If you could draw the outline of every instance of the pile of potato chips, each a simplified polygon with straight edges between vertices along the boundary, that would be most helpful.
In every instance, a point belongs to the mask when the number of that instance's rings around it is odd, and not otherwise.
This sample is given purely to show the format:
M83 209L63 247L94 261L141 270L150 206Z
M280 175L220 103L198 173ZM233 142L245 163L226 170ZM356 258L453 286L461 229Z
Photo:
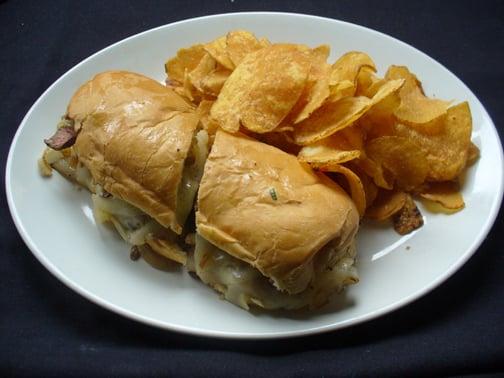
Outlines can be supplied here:
M404 66L390 66L383 78L376 75L376 66L370 57L363 52L349 51L331 65L327 61L330 51L329 46L323 45L313 48L296 44L273 44L246 31L237 30L210 42L179 50L176 56L166 61L167 84L198 107L202 125L212 136L218 128L234 133L239 131L298 156L299 160L329 175L349 192L361 216L379 220L392 218L398 233L406 233L422 225L422 218L411 196L426 200L429 208L437 211L452 212L464 208L464 202L459 190L460 178L466 167L477 159L479 151L471 141L472 123L470 110L467 102L454 105L447 101L426 97L419 79Z

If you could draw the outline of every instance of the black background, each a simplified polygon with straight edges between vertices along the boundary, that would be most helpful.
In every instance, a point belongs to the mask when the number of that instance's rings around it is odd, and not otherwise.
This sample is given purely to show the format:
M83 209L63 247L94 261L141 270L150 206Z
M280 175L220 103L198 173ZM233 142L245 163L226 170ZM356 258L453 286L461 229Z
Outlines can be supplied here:
M260 376L264 375L295 376L369 375L374 376L496 374L504 372L504 258L502 237L504 226L501 216L480 249L461 270L446 282L423 298L389 315L355 327L318 336L287 340L258 342L214 340L162 331L122 318L83 299L51 276L31 254L17 233L8 213L5 195L0 196L0 374L71 375L113 375ZM391 35L420 49L449 68L474 91L491 115L502 138L504 114L504 1L418 1L265 1L166 1L0 1L0 141L3 173L9 145L17 127L32 104L51 83L82 59L112 43L147 29L182 19L216 13L259 10L298 12L330 17L363 25Z

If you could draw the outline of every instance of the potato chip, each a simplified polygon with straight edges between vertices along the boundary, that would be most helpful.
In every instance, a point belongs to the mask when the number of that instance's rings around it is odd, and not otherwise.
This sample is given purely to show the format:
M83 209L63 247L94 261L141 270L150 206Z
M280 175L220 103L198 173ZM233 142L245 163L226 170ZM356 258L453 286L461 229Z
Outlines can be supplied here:
M422 226L424 222L423 217L417 207L410 195L407 195L406 201L403 207L398 213L393 216L394 229L401 235L405 235Z
M375 105L359 119L359 125L365 133L368 141L381 136L389 136L394 134L394 128L396 121L394 114L394 110L400 105L400 99L397 93L394 93Z
M377 82L373 84L370 93L373 93L372 100L372 107L384 101L395 93L400 90L406 80L400 79L398 80L393 80L382 82Z
M312 163L327 164L338 164L360 158L364 155L364 136L361 130L354 126L350 126L334 134L329 137L302 148L298 155L299 160Z
M429 168L427 160L421 148L415 143L406 137L390 136L384 136L371 140L366 146L366 155L379 166L388 170L394 175L395 181L397 188L408 191L414 189L423 183L426 179Z
M216 39L204 45L204 50L210 54L216 61L224 67L232 71L235 67L233 63L227 53L226 36L221 37Z
M472 165L479 159L480 155L480 151L478 147L472 142L470 142L468 150L468 154L467 159L466 166L470 166Z
M425 135L406 125L398 124L395 127L395 133L401 137L405 137L414 142L421 147L421 151L426 157L428 165L427 179L434 181L447 181L455 179L461 172L466 164L472 130L472 119L468 103L465 102L448 109L447 115L444 119L443 129L438 135Z
M354 173L358 175L362 183L365 192L366 204L366 208L372 205L376 199L378 194L379 189L374 182L363 170L359 168L359 166L355 164L355 160L346 164Z
M187 68L184 74L183 85L183 96L190 100L190 101L194 101L195 99L194 92L194 88L190 80L188 71Z
M337 133L343 136L346 140L349 146L354 149L361 150L362 154L364 154L364 140L365 136L362 130L358 127L354 125L343 129Z
M191 71L197 66L205 54L205 51L202 44L198 44L188 48L184 48L179 50L174 58L169 59L165 64L165 70L170 80L174 80L182 84L184 81L185 70Z
M360 124L365 131L369 140L373 139L380 136L393 135L395 121L394 112L396 108L400 105L400 99L397 92L399 91L404 82L403 80L394 80L390 81L376 81L366 93L372 97L372 103L370 108L359 121Z
M404 79L405 83L399 93L401 100L401 105L395 110L395 115L401 122L409 124L421 124L433 121L437 118L446 114L450 102L426 97L419 81L405 66L391 66L388 70L385 77L387 80L400 79Z
M295 142L301 145L307 145L327 137L342 129L349 126L361 116L364 114L371 104L371 100L363 96L361 97L346 97L336 102L330 102L325 104L314 112L310 117L297 125L294 134Z
M280 125L270 132L281 133L288 132L292 132L294 129L294 127L289 125L282 125L284 124Z
M298 155L298 159L305 162L329 165L338 164L355 159L360 158L361 154L361 150L353 148L343 135L338 135L339 133L336 134L308 146L303 146Z
M407 198L406 192L398 191L380 190L372 206L367 209L365 215L368 218L382 221L390 218L401 210L404 206L406 202Z
M355 86L351 81L345 80L333 85L329 85L330 95L327 101L330 102L335 102L345 97L353 96L355 93Z
M208 118L210 114L210 110L214 102L215 101L207 100L202 100L198 105L196 112L199 116L200 120L204 118Z
M261 44L253 34L247 31L241 30L236 30L228 33L226 37L226 47L227 53L234 66L238 66L245 56L250 53L258 50L264 47Z
M203 91L206 94L214 96L218 96L224 84L230 75L231 71L222 67L218 67L208 74L208 75L201 79L200 84Z
M267 132L276 128L291 110L298 100L304 88L310 68L309 54L297 45L283 44L276 44L247 55L226 81L211 111L211 115L221 126L225 131L234 132L239 131L240 123L246 128L257 133Z
M206 52L198 64L193 70L188 73L189 80L194 87L201 92L204 92L202 85L202 80L206 77L215 69L216 65L216 61Z
M365 96L371 98L374 94L374 92L371 92L370 89L375 87L372 86L377 82L383 81L383 79L379 79L375 74L375 70L367 66L363 66L360 70L357 76L355 94L357 96Z
M315 110L319 108L330 95L329 82L329 78L331 67L326 61L330 51L328 45L323 45L316 48L311 51L312 62L310 72L307 81L307 83L299 99L292 111L294 118L293 123L298 123L309 117Z
M427 189L421 192L420 196L425 199L436 202L445 208L451 210L461 210L465 205L458 183L451 181L447 181L443 182L435 182L429 183Z
M393 189L394 181L394 175L387 169L365 156L364 158L357 160L353 163L357 165L361 169L370 177L371 177L376 185L381 188L389 190Z
M367 54L361 52L353 51L342 55L333 65L329 84L334 85L341 81L346 80L356 84L357 77L359 72L363 67L367 67L376 73L376 68L374 62Z
M353 201L361 217L363 216L366 208L366 196L364 188L362 183L358 175L351 170L341 165L310 164L312 167L320 169L322 171L337 173L342 174L346 180L350 189L350 194Z

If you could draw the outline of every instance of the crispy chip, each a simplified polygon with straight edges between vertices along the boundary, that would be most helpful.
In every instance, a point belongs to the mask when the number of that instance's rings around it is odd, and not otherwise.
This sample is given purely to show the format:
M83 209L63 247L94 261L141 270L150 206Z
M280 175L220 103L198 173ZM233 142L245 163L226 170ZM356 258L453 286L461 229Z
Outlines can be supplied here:
M394 111L400 104L400 99L397 93L403 84L403 80L394 80L390 81L379 81L372 85L372 88L368 90L368 95L372 96L372 105L370 108L359 121L360 125L366 133L369 140L382 136L393 135L395 122Z
M480 151L478 147L472 142L470 142L468 150L468 154L467 159L466 166L470 166L472 165L479 159L480 155Z
M450 108L449 108L443 124L443 129L438 135L425 135L408 126L400 124L396 125L396 134L400 136L405 137L414 142L421 147L422 152L426 157L428 165L427 179L435 181L447 181L452 180L458 176L466 165L472 130L472 119L468 103L465 102Z
M463 209L465 205L458 183L451 181L441 182L429 183L427 189L421 192L420 195L423 198L428 200L433 201L439 204L443 207L450 210L459 210Z
M195 93L194 88L190 80L188 70L186 69L183 80L183 93L182 95L191 101L195 101Z
M165 70L169 78L180 83L184 83L184 76L186 70L191 71L197 66L205 54L205 51L202 44L198 44L188 48L184 48L179 50L174 58L169 59L165 64Z
M311 51L312 62L310 72L307 81L307 83L299 99L292 111L294 118L293 123L298 123L309 117L315 110L319 108L330 95L329 80L331 69L330 65L326 63L330 50L328 45L321 45Z
M226 45L227 53L234 66L238 66L245 56L250 53L258 50L264 47L263 46L252 33L242 30L236 30L228 33L226 37Z
M200 84L203 91L206 94L214 96L218 96L224 84L230 75L231 71L222 67L218 67L211 72L205 77L201 80Z
M371 100L365 96L357 97L347 97L335 102L329 102L314 112L312 116L299 124L295 131L295 139L298 144L305 145L313 143L330 135L350 125L363 115L369 109L385 100L399 90L403 84L403 80L393 80L384 83L377 91Z
M375 74L375 70L367 66L363 66L360 70L357 76L355 94L357 96L365 96L371 98L375 93L370 91L374 88L374 84L383 80L378 78Z
M199 104L196 112L199 116L202 127L206 130L208 134L212 139L219 127L217 123L212 121L210 118L210 111L214 101L206 100L202 100Z
M337 173L342 174L345 178L350 190L350 194L353 201L360 215L363 216L366 208L366 196L365 192L364 187L358 175L351 170L341 165L335 164L326 165L322 164L310 164L312 167L320 169L322 171Z
M361 181L364 188L366 201L366 208L372 205L377 197L379 189L374 182L363 170L359 168L359 166L355 164L355 160L354 162L347 163L348 167L355 173L358 175Z
M368 218L382 221L391 217L400 211L404 206L406 202L407 198L406 192L398 191L380 190L372 206L367 209L365 215Z
M327 138L322 140L311 145L302 147L298 155L299 160L305 162L323 164L338 164L355 159L360 158L361 154L361 150L353 149L344 136L337 133Z
M399 234L404 235L409 233L423 225L423 217L417 207L410 195L407 195L406 201L403 207L393 218L394 228Z
M364 154L364 140L365 136L362 130L357 126L350 126L339 131L338 134L341 134L345 138L349 145L354 149L361 150L362 154Z
M330 95L328 99L328 102L335 102L345 97L352 96L354 95L355 91L355 85L351 82L347 80L345 80L333 85L329 85Z
M235 67L229 56L228 57L226 42L226 36L222 36L204 45L204 50L210 54L216 61L224 67L232 71Z
M372 107L379 104L395 94L396 92L400 90L403 85L405 81L402 79L398 80L393 80L382 82L378 82L372 85L376 88L371 88L370 92L373 93L372 100Z
M446 114L450 102L426 97L419 81L405 66L391 66L388 70L385 77L387 80L400 79L404 79L405 83L399 93L401 100L401 105L395 110L395 115L401 122L409 124L421 124L430 122Z
M417 144L405 137L391 136L384 136L372 140L366 146L366 150L367 156L379 166L388 170L394 175L396 184L398 188L407 191L415 189L425 181L429 167L423 151L419 147ZM378 186L380 184L375 180Z
M196 112L199 116L200 120L204 118L208 119L210 112L210 110L214 102L215 101L207 100L202 100L198 105Z
M281 44L276 44L247 55L241 63L233 72L224 85L211 111L211 115L221 126L225 131L234 132L238 131L241 122L245 128L255 132L262 133L275 129L291 110L299 98L305 85L310 68L309 54L297 45Z
M307 145L327 137L342 129L349 126L361 116L370 107L371 100L363 96L361 97L346 97L336 102L331 102L327 103L313 113L310 118L298 124L295 130L294 136L296 143L303 145Z
M376 73L376 68L374 62L367 54L361 52L353 51L342 55L333 65L329 84L334 85L344 80L347 80L355 84L360 70L364 67L367 67Z
M368 175L372 178L374 182L378 187L389 190L393 189L394 181L394 177L392 173L388 170L367 157L362 158L353 162Z
M206 52L197 66L193 70L188 73L189 80L194 87L201 92L204 92L202 85L202 81L215 69L216 65L216 61Z
M338 164L360 158L364 153L364 136L361 130L354 126L350 126L334 134L329 137L302 148L298 155L299 160L312 163L327 164Z

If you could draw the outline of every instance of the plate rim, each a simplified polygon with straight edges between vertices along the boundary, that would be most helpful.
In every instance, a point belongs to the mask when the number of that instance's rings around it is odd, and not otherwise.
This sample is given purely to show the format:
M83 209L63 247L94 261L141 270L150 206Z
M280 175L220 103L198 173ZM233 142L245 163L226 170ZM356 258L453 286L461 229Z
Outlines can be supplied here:
M447 280L465 264L469 258L473 256L481 245L493 226L502 204L504 189L504 174L498 184L497 195L492 202L491 210L475 239L463 254L453 263L451 267L430 283L413 293L397 301L379 309L356 317L335 323L298 330L274 332L233 332L212 330L169 323L162 321L127 310L83 288L66 275L39 250L24 227L20 216L17 211L11 188L11 169L15 149L20 135L33 111L52 88L62 81L75 70L97 56L116 46L143 35L165 28L192 22L218 18L231 18L239 16L269 16L296 17L335 23L354 28L363 29L367 32L393 41L413 50L440 65L447 73L455 78L462 84L466 91L472 95L482 110L485 117L490 121L491 131L497 139L499 152L498 160L502 168L504 159L503 147L492 119L479 99L466 84L441 63L415 47L392 36L365 26L337 19L308 14L284 12L255 11L247 12L218 13L198 17L185 19L155 27L132 35L109 45L97 51L73 66L52 83L36 100L23 118L16 131L10 145L5 171L5 187L8 206L11 216L17 230L27 247L40 263L55 277L66 286L91 302L117 314L132 320L161 329L202 337L208 337L226 339L280 339L313 335L345 328L372 320L406 306L430 292Z

